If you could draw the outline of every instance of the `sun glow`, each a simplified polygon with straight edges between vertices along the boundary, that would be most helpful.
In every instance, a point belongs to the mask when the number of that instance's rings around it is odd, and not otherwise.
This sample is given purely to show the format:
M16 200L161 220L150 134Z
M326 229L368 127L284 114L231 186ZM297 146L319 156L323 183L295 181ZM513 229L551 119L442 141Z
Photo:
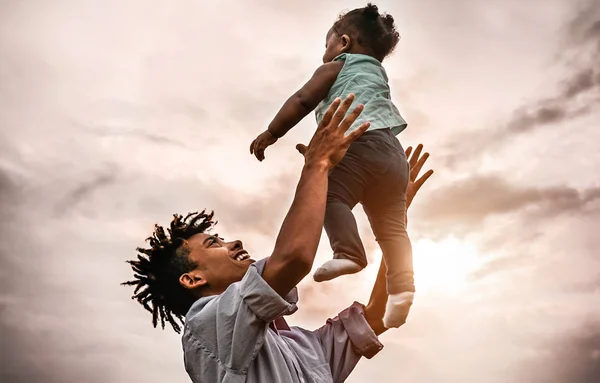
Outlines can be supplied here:
M482 264L476 247L455 237L451 236L439 241L421 239L413 242L413 251L416 287L419 293L434 292L448 294L455 294L463 290L468 282L468 275ZM365 271L367 280L371 283L375 280L382 255L379 249L374 255L374 261L369 264Z

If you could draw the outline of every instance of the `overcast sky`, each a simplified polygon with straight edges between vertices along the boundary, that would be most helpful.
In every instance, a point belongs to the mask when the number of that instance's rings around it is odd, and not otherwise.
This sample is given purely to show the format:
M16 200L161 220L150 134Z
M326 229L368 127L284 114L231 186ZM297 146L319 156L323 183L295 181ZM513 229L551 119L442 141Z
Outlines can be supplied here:
M320 64L326 33L340 11L366 5L357 1L286 1L274 0L202 1L94 0L34 1L0 0L0 381L9 383L186 382L180 339L174 332L152 329L150 315L130 299L132 290L118 285L132 275L124 261L133 257L155 223L168 224L173 214L214 208L219 223L216 232L229 239L241 239L256 259L268 256L292 197L302 164L294 144L308 141L315 127L312 114L268 152L262 164L248 154L250 141L263 130L283 102ZM428 165L437 172L423 188L409 214L419 292L407 325L381 336L385 349L374 359L361 361L348 382L596 383L600 381L600 89L600 2L593 0L429 0L389 1L376 3L395 17L402 39L394 55L385 61L394 97L410 126L400 137L404 147L422 142L431 155ZM372 264L364 272L319 285L309 278L301 284L300 311L288 320L292 324L314 328L355 300L366 302L379 257L361 208L355 209ZM316 266L332 256L327 241L323 237Z

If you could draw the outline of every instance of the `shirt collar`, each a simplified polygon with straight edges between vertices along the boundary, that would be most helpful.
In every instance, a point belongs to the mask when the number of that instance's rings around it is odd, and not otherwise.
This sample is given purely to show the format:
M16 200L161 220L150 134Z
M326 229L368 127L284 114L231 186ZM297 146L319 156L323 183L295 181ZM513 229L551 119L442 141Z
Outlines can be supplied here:
M214 296L203 297L199 298L192 306L186 315L186 321L194 316L198 313L210 302L219 295L212 295ZM295 286L286 296L284 299L289 303L293 304L297 304L299 298L298 295L298 290ZM261 276L263 271L266 263L268 259L268 257L255 262L249 267L255 267ZM290 329L283 317L280 317L274 321L276 329L283 330L288 330Z

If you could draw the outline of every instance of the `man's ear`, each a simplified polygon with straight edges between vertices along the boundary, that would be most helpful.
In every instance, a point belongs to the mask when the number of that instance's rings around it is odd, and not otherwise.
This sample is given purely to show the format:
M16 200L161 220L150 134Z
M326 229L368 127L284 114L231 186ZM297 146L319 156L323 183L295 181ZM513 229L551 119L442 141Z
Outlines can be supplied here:
M179 279L179 282L184 288L192 290L200 287L206 285L207 281L196 271L192 271L181 275Z
M342 35L340 39L341 39L342 47L341 51L343 52L347 52L351 47L353 42L349 35L345 34L343 35Z

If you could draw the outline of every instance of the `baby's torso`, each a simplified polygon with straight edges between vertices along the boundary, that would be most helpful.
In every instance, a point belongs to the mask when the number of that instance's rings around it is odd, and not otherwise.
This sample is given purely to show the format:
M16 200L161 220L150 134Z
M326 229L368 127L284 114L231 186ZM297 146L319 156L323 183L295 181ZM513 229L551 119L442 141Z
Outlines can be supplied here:
M407 124L392 101L386 72L380 62L371 56L359 54L342 54L335 58L334 61L344 61L344 66L330 90L328 95L317 107L315 111L317 122L321 121L327 109L336 97L343 98L352 93L355 95L355 100L349 111L353 110L358 104L363 104L365 108L355 123L348 129L347 133L355 129L368 120L371 124L369 130L391 128L392 132L396 135L405 129Z

